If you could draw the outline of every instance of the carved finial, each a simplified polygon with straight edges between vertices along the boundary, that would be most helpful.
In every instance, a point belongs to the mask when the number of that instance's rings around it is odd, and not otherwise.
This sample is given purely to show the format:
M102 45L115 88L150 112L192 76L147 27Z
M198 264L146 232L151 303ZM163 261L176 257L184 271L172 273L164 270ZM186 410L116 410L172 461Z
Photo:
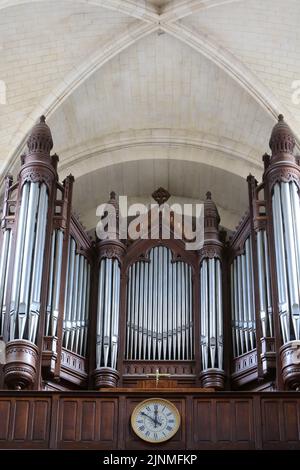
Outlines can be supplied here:
M219 225L220 219L218 211L216 205L212 199L212 195L209 190L206 194L206 200L204 204L204 221L205 239L219 239Z
M282 158L287 159L293 159L293 150L295 146L295 139L293 133L286 122L285 122L282 113L278 117L278 121L273 128L272 131L269 143L269 145L272 151L272 159L276 158L281 160Z
M159 206L167 202L171 195L170 194L167 190L161 187L152 193L152 195L153 199L157 202Z
M45 116L41 116L39 121L32 129L27 142L28 149L30 154L35 154L40 156L38 157L46 157L46 156L50 157L50 152L53 147L53 142L51 132L49 126L45 122Z

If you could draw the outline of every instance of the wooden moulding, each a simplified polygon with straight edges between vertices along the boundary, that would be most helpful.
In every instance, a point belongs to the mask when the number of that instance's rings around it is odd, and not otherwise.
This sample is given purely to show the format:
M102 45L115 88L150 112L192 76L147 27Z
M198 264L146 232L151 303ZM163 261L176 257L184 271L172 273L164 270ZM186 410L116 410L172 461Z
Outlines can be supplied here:
M212 388L216 390L222 390L224 389L225 379L225 374L223 370L215 368L211 368L209 369L203 370L200 375L201 384L203 388Z
M280 349L280 355L282 366L282 375L285 386L289 389L300 390L300 341L291 341L283 345Z
M118 371L109 367L102 367L94 370L94 379L96 388L113 388L117 387L118 381L120 376L119 375Z
M38 348L32 343L26 340L13 340L6 344L6 363L4 366L4 380L8 388L19 390L29 388L33 385L36 377L38 356Z

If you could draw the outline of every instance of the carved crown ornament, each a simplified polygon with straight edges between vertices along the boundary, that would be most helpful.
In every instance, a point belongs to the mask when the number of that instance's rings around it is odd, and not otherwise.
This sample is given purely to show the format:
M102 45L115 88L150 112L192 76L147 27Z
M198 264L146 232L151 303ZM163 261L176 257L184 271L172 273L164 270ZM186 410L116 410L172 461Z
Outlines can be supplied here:
M159 206L167 202L171 196L169 192L165 189L161 187L160 186L157 190L152 193L152 198L157 202Z
M105 258L112 259L117 259L121 265L121 263L122 263L125 251L125 247L122 245L117 245L105 244L100 247L99 257L99 261Z
M200 251L200 263L206 258L210 259L217 258L222 261L222 249L223 249L222 245L213 245L211 246L204 246Z

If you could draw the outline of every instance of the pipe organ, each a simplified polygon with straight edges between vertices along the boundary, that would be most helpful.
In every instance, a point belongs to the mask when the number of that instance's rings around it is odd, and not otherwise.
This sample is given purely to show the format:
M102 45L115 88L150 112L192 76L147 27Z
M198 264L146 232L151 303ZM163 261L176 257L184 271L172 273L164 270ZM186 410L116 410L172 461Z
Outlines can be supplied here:
M264 154L264 171L261 184L252 175L248 176L249 209L232 234L220 229L220 216L209 191L204 202L204 243L201 249L187 251L184 237L178 238L178 222L171 224L171 236L167 240L163 238L162 212L159 221L158 239L142 236L135 240L121 238L119 209L116 195L112 192L108 204L114 207L117 223L114 231L108 231L105 239L92 239L72 212L73 176L68 176L63 183L59 183L57 171L58 157L50 154L54 143L44 117L33 128L28 140L28 152L21 157L21 169L16 183L10 175L5 180L0 239L0 339L6 343L6 359L0 371L0 387L19 389L67 390L126 386L134 387L157 371L168 375L180 385L246 390L299 389L300 381L300 211L299 199L300 179L299 159L294 156L295 138L280 115L270 137L271 155ZM158 206L166 204L171 194L159 187L152 195Z

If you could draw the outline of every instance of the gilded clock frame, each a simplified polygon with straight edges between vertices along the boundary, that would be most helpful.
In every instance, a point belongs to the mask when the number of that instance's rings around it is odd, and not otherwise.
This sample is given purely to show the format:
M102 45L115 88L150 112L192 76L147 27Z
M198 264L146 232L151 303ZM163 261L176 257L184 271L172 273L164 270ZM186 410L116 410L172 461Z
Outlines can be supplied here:
M168 400L160 398L150 398L143 401L136 405L131 415L131 426L135 434L141 439L147 442L152 443L162 443L170 440L176 434L179 429L181 422L181 417L179 412L177 408L173 403ZM153 402L166 405L171 409L174 415L175 419L175 424L174 428L170 434L165 438L154 440L148 438L138 431L137 426L135 420L137 415L142 407L143 407L148 403L153 403Z

